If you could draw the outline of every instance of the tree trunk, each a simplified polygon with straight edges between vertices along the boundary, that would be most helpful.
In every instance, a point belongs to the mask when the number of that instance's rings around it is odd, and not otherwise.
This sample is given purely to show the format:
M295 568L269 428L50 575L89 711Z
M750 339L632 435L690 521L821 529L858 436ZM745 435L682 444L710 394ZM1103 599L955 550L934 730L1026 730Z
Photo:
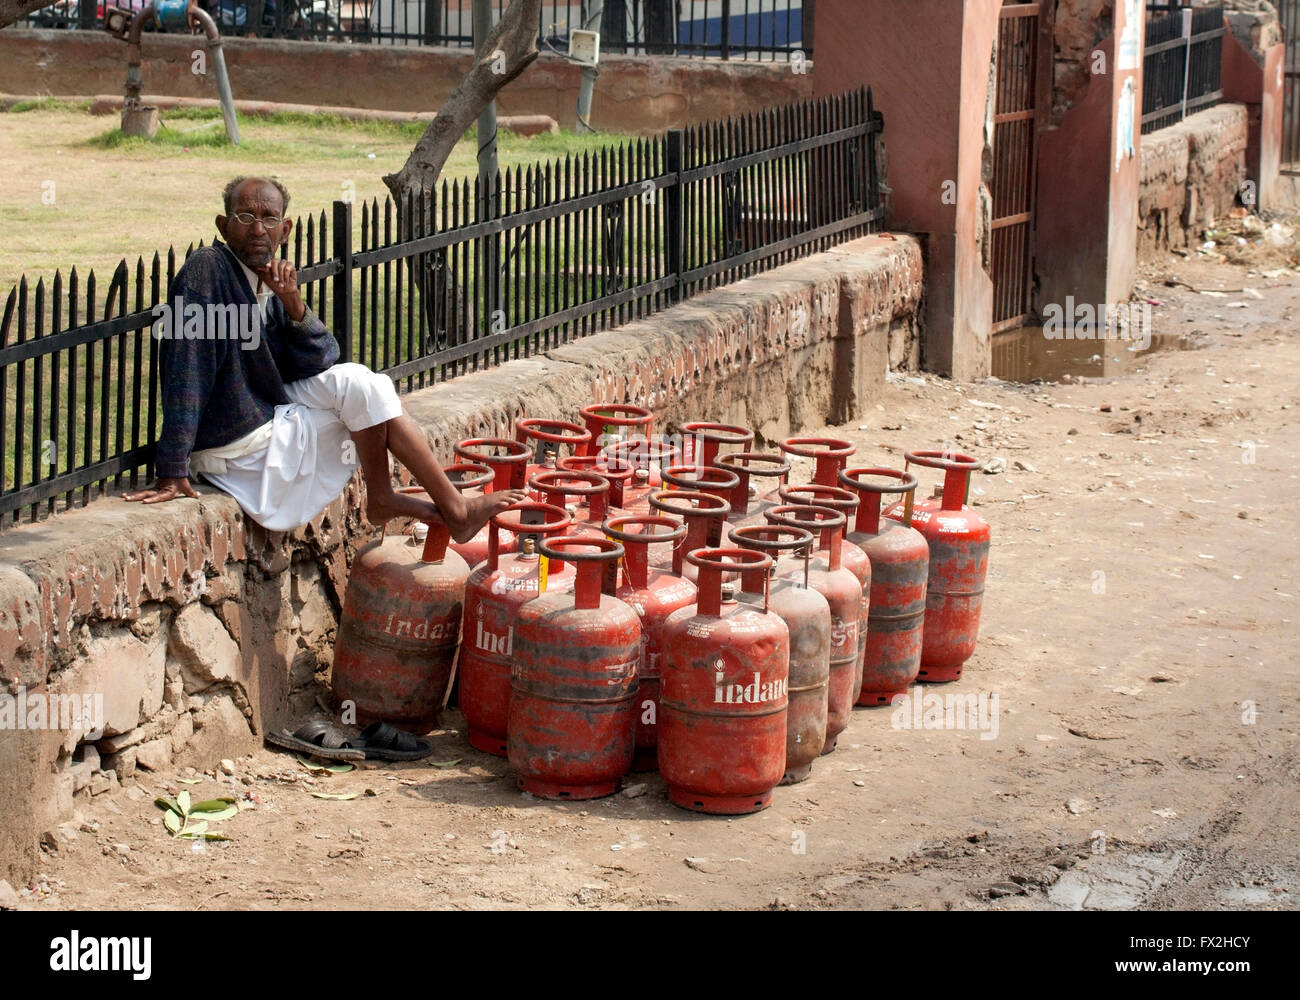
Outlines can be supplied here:
M396 204L400 240L414 239L423 209L432 195L444 164L458 142L500 90L520 75L537 56L537 38L542 0L513 0L477 51L473 67L441 107L399 172L382 177ZM491 312L491 303L481 299L484 291L475 291L473 303L445 255L421 254L409 259L409 267L426 316L432 349L437 349L459 341L458 333L478 329L479 307ZM488 257L479 271L483 276L496 264ZM481 200L475 211L484 213L486 204ZM415 209L408 213L408 203Z
M13 24L32 12L50 4L51 0L0 0L0 29Z
M422 198L433 191L445 162L457 143L483 110L505 86L518 77L537 56L537 34L542 0L513 0L476 54L472 68L439 110L399 172L385 176L383 180L399 206L404 205L408 192Z

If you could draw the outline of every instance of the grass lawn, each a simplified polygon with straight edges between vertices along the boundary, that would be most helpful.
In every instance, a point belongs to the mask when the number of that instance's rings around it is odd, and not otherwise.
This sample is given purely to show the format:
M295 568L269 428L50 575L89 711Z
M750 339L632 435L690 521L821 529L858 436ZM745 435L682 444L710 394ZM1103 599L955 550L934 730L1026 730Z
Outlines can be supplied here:
M82 108L47 99L0 114L0 160L8 174L0 195L0 215L7 223L0 244L0 297L25 273L31 282L76 265L80 274L93 267L104 289L118 261L163 250L213 238L224 182L239 174L271 174L284 182L292 196L290 215L326 210L351 186L357 201L387 195L381 176L399 170L424 128L419 125L350 122L323 115L281 115L268 118L241 117L242 146L227 143L218 110L186 110L161 113L162 126L155 140L122 137L116 116L91 116ZM529 164L615 143L627 137L613 134L578 137L565 133L525 139L502 132L498 159L502 168ZM443 173L446 178L474 175L476 146L472 134L457 146ZM359 231L359 203L353 214Z

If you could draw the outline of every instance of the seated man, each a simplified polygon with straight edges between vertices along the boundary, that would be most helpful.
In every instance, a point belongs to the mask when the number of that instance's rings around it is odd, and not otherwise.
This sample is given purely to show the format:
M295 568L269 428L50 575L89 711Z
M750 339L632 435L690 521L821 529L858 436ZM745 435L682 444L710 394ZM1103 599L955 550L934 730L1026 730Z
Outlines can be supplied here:
M152 503L196 495L187 476L195 472L234 497L251 518L270 530L285 531L307 524L343 491L359 459L367 489L366 517L375 525L399 517L445 522L456 541L468 541L493 514L527 497L521 490L465 497L453 486L431 452L425 435L407 414L389 378L354 363L339 364L338 342L301 299L294 266L274 253L289 238L288 193L277 180L240 177L224 188L224 214L216 217L216 227L225 240L193 252L175 277L163 310L181 309L185 316L173 316L160 347L163 421L156 457L157 482L150 489L125 495L125 500ZM394 491L387 453L401 461L433 501ZM258 336L232 340L226 327L231 306L251 320L238 328ZM190 313L207 317L203 330L191 330Z

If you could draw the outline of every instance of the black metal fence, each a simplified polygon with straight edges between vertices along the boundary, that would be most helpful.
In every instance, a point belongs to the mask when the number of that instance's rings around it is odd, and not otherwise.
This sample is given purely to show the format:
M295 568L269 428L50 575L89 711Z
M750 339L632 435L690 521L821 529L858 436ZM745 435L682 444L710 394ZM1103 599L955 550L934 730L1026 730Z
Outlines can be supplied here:
M811 59L811 30L805 38L804 0L604 0L600 35L602 52L754 60ZM201 0L224 34L352 43L473 47L472 0ZM570 31L594 27L595 4L589 0L544 0L539 19L539 43L543 50L567 53ZM26 26L96 29L102 25L104 0L62 0L26 18ZM116 0L108 6L140 9L145 0ZM510 0L493 0L494 23Z
M1188 115L1218 104L1222 98L1222 48L1226 32L1223 7L1187 7L1174 4L1148 5L1143 87L1142 133L1146 134L1182 121Z
M499 174L488 190L475 179L445 182L433 196L360 205L360 239L354 243L352 203L298 219L287 255L295 261L307 302L338 336L344 356L390 374L403 392L541 351L657 311L708 288L736 280L876 229L884 215L876 159L883 121L865 90L724 121ZM129 266L123 259L104 291L93 272L30 282L25 276L5 300L0 332L0 524L44 515L151 477L156 436L161 426L157 342L149 331L179 262L170 250Z

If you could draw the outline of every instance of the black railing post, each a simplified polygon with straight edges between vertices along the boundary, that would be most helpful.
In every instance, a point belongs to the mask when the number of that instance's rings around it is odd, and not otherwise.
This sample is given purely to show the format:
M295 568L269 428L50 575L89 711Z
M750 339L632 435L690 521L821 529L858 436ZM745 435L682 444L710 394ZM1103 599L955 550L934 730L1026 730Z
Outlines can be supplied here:
M684 230L682 177L683 165L683 130L668 130L666 138L666 173L670 180L669 186L665 189L665 219L668 266L674 281L670 295L670 301L679 302L683 299L684 245Z
M98 24L98 18L97 3L93 0L80 0L78 7L78 30L95 30Z
M352 253L352 206L350 202L336 200L333 204L332 229L332 257L337 269L332 280L332 329L340 349L340 360L347 363L353 361L352 338Z
M721 41L721 58L726 61L729 57L730 37L730 14L731 0L722 0Z

